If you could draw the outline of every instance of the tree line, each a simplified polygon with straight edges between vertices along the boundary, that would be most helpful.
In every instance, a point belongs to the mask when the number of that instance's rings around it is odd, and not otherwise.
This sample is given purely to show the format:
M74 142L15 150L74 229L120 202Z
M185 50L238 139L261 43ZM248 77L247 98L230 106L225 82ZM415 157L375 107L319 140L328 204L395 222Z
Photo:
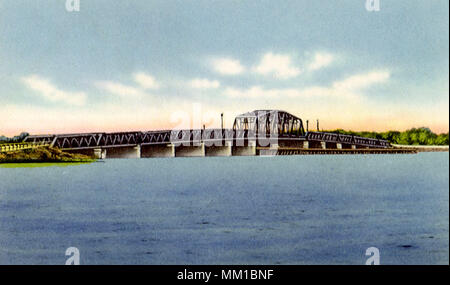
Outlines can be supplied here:
M449 133L436 134L432 132L429 128L425 127L418 128L413 128L402 132L398 131L376 132L361 131L361 132L352 131L348 131L341 129L333 130L329 132L350 135L387 140L393 144L412 145L449 145Z
M7 137L3 135L0 135L0 143L16 143L23 142L24 139L28 136L29 136L29 133L25 132L23 132L19 135L12 137Z

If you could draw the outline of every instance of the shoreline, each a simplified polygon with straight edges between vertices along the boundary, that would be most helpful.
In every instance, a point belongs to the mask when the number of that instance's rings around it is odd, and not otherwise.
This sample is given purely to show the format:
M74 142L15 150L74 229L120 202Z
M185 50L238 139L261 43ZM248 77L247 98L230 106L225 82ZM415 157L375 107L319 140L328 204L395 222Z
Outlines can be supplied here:
M91 161L93 162L16 162L0 163L0 168L31 168L50 167L54 166L57 167L65 167L78 165L89 164L94 162L96 161Z
M419 152L447 152L449 151L449 147L448 145L444 146L434 145L406 145L392 144L393 147L403 149L413 149Z
M58 149L46 146L42 147L31 148L9 152L0 152L0 165L13 164L41 164L45 163L60 164L88 163L96 161L96 159L92 157L86 155L69 153L62 151Z
M91 163L97 161L97 159L86 155L75 153L68 153L55 148L46 146L29 149L25 149L12 152L0 152L0 167L19 167L29 165L28 167L35 167L47 165L63 166L70 165ZM404 145L392 144L393 148L380 150L378 149L341 150L334 150L308 149L308 150L292 148L283 148L278 155L313 154L342 154L346 153L351 154L352 152L359 153L397 153L440 152L449 152L449 146L438 146L434 145L430 146L424 145ZM269 152L272 150L270 149L261 148L260 150ZM300 151L302 153L296 153L296 151Z

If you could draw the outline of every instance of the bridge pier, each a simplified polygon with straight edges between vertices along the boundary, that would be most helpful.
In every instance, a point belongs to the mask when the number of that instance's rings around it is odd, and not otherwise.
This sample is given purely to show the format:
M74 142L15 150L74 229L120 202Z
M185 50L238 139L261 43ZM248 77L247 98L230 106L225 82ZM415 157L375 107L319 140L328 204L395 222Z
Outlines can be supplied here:
M166 145L142 145L141 148L141 156L142 158L163 157L175 157L175 146L172 144L168 144Z
M263 156L272 156L277 155L279 147L279 144L270 144L270 145L269 149L261 149L258 151L258 155Z
M106 157L109 158L140 158L141 156L140 145L136 145L138 146L117 147L113 147L107 148Z
M185 146L181 145L175 147L175 156L178 157L204 157L205 155L205 147L204 143L199 143L199 144L191 146Z
M106 157L106 149L96 148L98 149L94 149L93 152L94 158L99 159L105 159Z
M325 142L315 141L308 141L308 148L315 149L323 149L323 146Z
M305 140L304 142L303 140L303 148L305 149L309 149L309 141Z
M215 145L205 147L205 156L232 156L232 144L230 141L226 141L225 144L225 146L213 146Z
M325 148L323 149L338 149L338 143L328 142L325 143ZM339 146L342 147L342 145Z
M347 144L343 143L341 145L341 149L352 149L352 145L351 144Z
M256 141L249 141L248 144L248 146L233 146L232 151L232 155L235 156L252 156L256 155Z

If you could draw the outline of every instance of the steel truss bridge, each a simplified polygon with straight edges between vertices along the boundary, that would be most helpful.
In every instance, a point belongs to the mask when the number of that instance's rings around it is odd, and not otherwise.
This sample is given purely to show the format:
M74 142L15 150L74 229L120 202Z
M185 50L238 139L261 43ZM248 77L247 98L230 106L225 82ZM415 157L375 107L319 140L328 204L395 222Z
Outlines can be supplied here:
M334 133L305 131L302 120L295 116L284 111L270 110L257 110L236 116L232 129L199 129L177 130L141 131L102 133L89 133L42 135L30 135L23 140L28 143L35 143L48 144L52 147L63 149L85 149L119 147L142 145L165 145L169 144L182 145L196 145L200 143L207 145L222 145L228 143L234 146L244 146L251 142L255 142L262 147L283 142L299 142L306 141L312 143L322 143L351 145L361 148L387 148L392 147L388 141Z

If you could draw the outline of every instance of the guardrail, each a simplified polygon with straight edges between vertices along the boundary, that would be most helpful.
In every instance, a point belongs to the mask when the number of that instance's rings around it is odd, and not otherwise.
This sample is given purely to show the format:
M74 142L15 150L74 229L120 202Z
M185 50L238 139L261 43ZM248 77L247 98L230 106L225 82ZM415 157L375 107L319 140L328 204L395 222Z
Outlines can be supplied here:
M0 144L0 152L11 152L28 149L31 149L39 147L45 147L50 145L47 143L6 143L4 144Z
M373 148L388 148L392 145L386 140L377 139L357 136L340 134L323 132L307 132L306 139L310 141L320 141L333 143L337 143L354 144L360 146L368 147Z
M160 144L211 141L214 140L256 140L260 138L291 139L326 142L331 143L353 144L359 146L373 148L387 148L391 147L390 143L385 140L361 137L350 135L322 132L307 132L305 136L295 135L288 133L260 134L258 135L255 131L247 130L219 129L187 129L185 130L167 130L140 132L142 131L128 132L102 133L90 133L29 136L25 138L24 143L44 143L60 149L91 148L100 147L133 145L142 144L146 145L153 144Z

